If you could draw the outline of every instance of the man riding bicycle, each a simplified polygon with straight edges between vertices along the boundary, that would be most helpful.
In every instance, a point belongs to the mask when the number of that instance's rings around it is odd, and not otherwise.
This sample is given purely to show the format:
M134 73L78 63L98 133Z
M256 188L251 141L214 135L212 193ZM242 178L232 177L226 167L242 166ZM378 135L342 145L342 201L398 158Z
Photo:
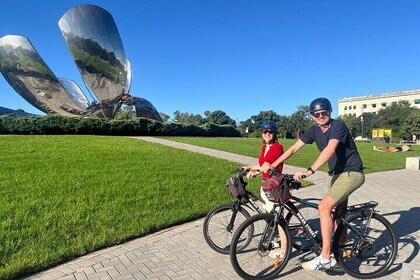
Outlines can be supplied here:
M331 240L334 227L333 222L332 213L334 208L342 209L347 207L349 195L357 189L364 183L363 164L352 136L348 128L344 122L337 120L331 118L332 107L330 101L325 98L317 98L310 103L310 111L314 125L309 128L300 138L296 143L292 146L272 164L266 162L261 166L261 170L265 172L284 162L306 144L311 144L315 142L321 153L312 165L304 172L298 172L294 175L294 179L298 180L310 176L323 165L328 162L330 178L328 188L328 192L323 198L319 204L319 210L322 239L322 248L320 256L302 264L303 269L312 270L328 269L332 267L331 256Z

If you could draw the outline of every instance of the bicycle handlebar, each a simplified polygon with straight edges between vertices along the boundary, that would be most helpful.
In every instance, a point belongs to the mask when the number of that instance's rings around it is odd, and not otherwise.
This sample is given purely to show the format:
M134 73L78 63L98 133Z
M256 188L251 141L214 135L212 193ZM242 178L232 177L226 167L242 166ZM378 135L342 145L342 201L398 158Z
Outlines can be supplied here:
M293 174L282 174L276 169L269 169L267 173L270 177L274 176L278 176L283 175L289 186L290 187L297 190L298 189L301 187L301 183L298 181L294 179ZM241 167L236 169L236 174L237 172L238 176L243 177L247 175L250 171L251 170L247 169ZM251 176L254 178L257 176L255 175ZM262 171L258 170L258 174ZM306 178L306 176L302 176L302 178Z
M236 171L237 174L242 177L246 176L251 170L250 169L246 169L241 167L239 168L237 168ZM261 171L259 170L257 170L257 175L261 173ZM256 178L256 175L253 175L252 178Z
M292 174L283 174L284 177L286 181L289 186L290 187L297 190L301 187L301 183L297 180L294 179L294 175ZM271 168L273 169L269 169L267 173L270 177L274 176L278 176L282 175L277 169ZM302 176L302 178L306 178L306 176Z
M292 188L298 190L301 186L301 182L294 179L293 175L284 175L286 176L286 180L290 188Z
M267 171L267 175L268 173L269 177L276 176L280 176L281 174L277 169L271 168ZM285 176L291 176L293 178L294 175L285 174ZM304 175L301 176L302 180L303 179L307 177Z

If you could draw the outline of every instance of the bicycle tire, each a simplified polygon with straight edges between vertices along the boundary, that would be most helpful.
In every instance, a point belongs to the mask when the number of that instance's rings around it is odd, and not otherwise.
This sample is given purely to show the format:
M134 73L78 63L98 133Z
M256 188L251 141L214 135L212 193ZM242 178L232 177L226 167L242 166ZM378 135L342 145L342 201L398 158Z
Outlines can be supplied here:
M316 244L315 240L307 233L305 229L300 223L296 216L294 216L292 212L288 212L286 218L286 222L288 223L291 236L292 240L292 245L296 250L301 251L305 251L313 249ZM315 233L319 233L321 232L319 216L319 212L318 209L302 203L295 206L298 210L306 220ZM319 202L321 199L311 199L311 201L315 201ZM319 251L319 247L318 249L315 251Z
M269 242L271 234L273 234L274 219L275 217L273 214L265 213L255 215L248 219L238 228L233 237L230 254L230 259L233 267L237 274L244 279L248 279L252 280L259 279L265 280L274 278L283 270L289 260L291 249L291 236L286 222L282 219L278 220L278 224L275 228L274 234L277 238L278 249L273 247L274 242ZM245 248L242 243L243 235L247 236L249 227L253 227L253 234L248 244ZM269 253L275 250L279 250L280 257L271 258Z
M364 279L376 278L384 275L394 262L397 255L398 245L396 234L388 220L377 213L373 213L370 219L370 212L359 212L350 215L345 219L347 223L341 223L334 234L333 245L334 254L337 261L341 268L348 274L355 278ZM363 238L358 238L356 234L349 227L348 223L359 231L363 233ZM339 247L341 234L346 234L346 243ZM361 270L368 268L365 272Z
M247 210L240 206L238 208L234 223L234 227L229 231L227 227L233 214L234 206L233 202L228 204L223 204L216 207L209 211L204 221L203 228L204 239L210 247L217 252L223 254L229 254L232 237L236 228L244 221L251 216Z

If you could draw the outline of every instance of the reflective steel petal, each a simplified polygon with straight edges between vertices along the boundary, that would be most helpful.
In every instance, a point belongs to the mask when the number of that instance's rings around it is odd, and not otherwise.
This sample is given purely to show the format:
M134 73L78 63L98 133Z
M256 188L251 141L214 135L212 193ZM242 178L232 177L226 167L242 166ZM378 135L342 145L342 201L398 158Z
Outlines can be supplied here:
M92 90L99 100L101 107L110 107L115 106L127 87L127 61L121 39L112 15L105 10L97 6L91 5L81 5L67 11L59 21L59 26L75 62L87 86ZM108 114L115 110L106 110L105 114L109 117L114 117Z
M87 98L75 81L69 79L61 78L60 77L58 78L61 84L64 88L70 97L79 107L84 109L85 111L89 106L89 102Z
M40 56L34 48L28 38L16 35L8 35L0 38L0 70L7 81L15 91L36 108L46 113L51 112L69 116L86 114L85 110L73 101L69 96L57 78Z
M129 94L131 86L132 78L132 73L131 64L129 60L127 58L126 62L126 66L127 78L124 90L124 94Z

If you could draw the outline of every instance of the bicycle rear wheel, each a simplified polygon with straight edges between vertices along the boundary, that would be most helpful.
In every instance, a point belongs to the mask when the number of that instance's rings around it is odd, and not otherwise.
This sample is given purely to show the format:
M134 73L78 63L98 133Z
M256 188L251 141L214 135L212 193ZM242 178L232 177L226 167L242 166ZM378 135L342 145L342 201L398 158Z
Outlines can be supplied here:
M235 231L239 226L244 221L251 216L243 207L239 206L235 214L235 205L232 203L220 205L212 209L207 215L204 221L203 227L203 231L204 237L207 243L211 248L217 252L224 254L229 254L232 237ZM232 225L232 228L228 228L234 213L236 216Z
M289 230L286 223L283 219L278 220L278 224L274 224L275 215L267 213L262 213L254 216L246 220L236 231L232 239L230 255L232 266L239 276L245 279L272 279L281 272L288 262L291 249L291 239ZM245 239L249 238L249 229L253 227L253 233L247 246L242 245Z
M290 212L286 215L286 220L288 224L292 240L292 245L295 249L304 251L314 249L319 252L319 248L314 248L315 245L317 245L315 241L300 223L299 219ZM320 226L319 213L318 209L305 204L300 204L296 206L299 211L306 220L311 228L316 234L320 234ZM320 199L312 199L314 202L319 203Z
M347 223L341 223L334 235L333 245L335 257L340 266L345 272L354 277L363 279L380 277L387 271L394 262L397 254L398 245L395 233L390 223L382 216L376 213L364 212L358 212L346 218ZM340 245L340 240L346 240L345 245Z

